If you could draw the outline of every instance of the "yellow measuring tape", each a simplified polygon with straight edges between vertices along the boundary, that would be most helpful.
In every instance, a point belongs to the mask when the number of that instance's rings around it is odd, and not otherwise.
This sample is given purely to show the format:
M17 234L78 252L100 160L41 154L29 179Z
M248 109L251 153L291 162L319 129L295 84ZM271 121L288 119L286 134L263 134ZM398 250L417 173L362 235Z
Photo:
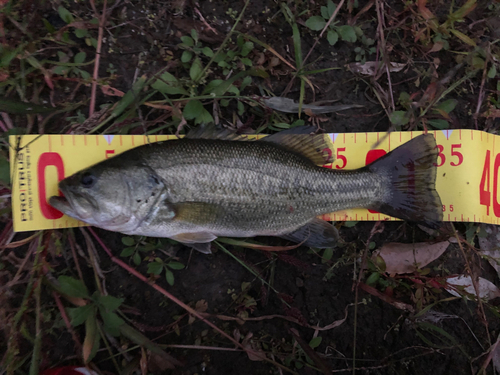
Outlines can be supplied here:
M64 178L109 157L114 156L132 148L151 142L175 140L176 136L108 135L27 135L9 137L12 183L12 208L15 231L25 231L82 226L86 224L63 215L46 203L49 197L58 194L57 183ZM442 200L444 221L478 222L500 224L500 206L498 180L500 164L500 136L473 130L456 130L433 131L438 145L439 153L437 164L437 188ZM358 169L420 134L423 132L393 132L388 135L384 133L330 133L331 149L335 162L324 167L338 170ZM323 215L323 219L331 221L358 221L396 220L387 216L364 209L354 209Z

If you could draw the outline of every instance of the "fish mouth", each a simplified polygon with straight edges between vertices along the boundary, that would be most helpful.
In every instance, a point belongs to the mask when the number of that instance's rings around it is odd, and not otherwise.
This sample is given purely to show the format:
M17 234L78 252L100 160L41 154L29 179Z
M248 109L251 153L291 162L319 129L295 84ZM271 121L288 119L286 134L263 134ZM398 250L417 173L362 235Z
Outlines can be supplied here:
M72 206L67 198L63 196L53 196L49 198L49 204L57 210L68 216L78 218Z
M68 216L81 221L87 222L91 215L85 215L85 211L83 209L80 204L79 204L73 199L69 199L65 195L61 196L53 196L49 198L49 204L57 210Z

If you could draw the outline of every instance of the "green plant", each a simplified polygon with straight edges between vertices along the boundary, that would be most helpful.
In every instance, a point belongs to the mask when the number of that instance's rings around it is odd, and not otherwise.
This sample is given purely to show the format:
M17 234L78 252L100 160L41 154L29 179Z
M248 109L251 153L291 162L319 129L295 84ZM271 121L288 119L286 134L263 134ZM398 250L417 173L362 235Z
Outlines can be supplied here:
M128 246L121 251L120 256L125 257L132 257L132 261L133 261L135 265L139 265L142 260L140 253L148 253L160 247L162 242L158 241L156 245L150 242L146 242L139 240L137 242L135 238L126 236L121 238L123 245Z
M343 41L354 43L358 40L358 35L363 35L363 32L361 28L348 25L339 25L338 22L332 22L329 26L327 33L327 41L333 46L338 42L339 38ZM326 6L321 6L321 16L313 16L307 19L306 23L305 23L308 28L315 31L323 30L328 21L335 11L337 6L332 0L328 0Z
M78 326L85 323L85 338L83 346L84 361L87 363L91 361L99 349L101 338L103 338L101 328L101 319L102 321L102 329L107 333L113 336L118 336L120 332L119 328L125 323L116 312L122 303L123 299L107 295L103 295L96 291L91 295L83 282L68 276L60 276L58 279L60 292L70 297L85 300L85 305L69 309L69 314L72 326Z
M84 79L90 79L91 76L88 72L81 69L79 67L85 64L86 52L81 52L77 53L74 57L74 63L69 62L70 58L67 54L58 50L59 64L52 69L53 74L68 76L74 75L75 76L80 76Z
M180 270L185 267L182 263L174 261L170 261L166 262L159 257L155 257L148 265L148 273L156 275L160 275L165 270L165 276L168 283L172 286L175 280L173 272L170 270Z

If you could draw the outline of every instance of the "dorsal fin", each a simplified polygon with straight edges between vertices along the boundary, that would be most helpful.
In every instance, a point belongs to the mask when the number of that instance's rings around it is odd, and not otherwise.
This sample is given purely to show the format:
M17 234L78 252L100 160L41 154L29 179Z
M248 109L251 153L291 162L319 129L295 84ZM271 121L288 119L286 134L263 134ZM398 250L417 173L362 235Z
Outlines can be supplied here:
M241 141L245 141L249 138L245 135L241 135L236 133L232 130L228 129L219 129L212 125L207 125L203 124L191 130L186 134L185 139L213 139L224 140Z
M327 134L311 134L316 128L312 126L303 126L283 131L261 139L260 141L276 143L292 151L299 153L318 165L322 165L332 163L334 160L333 151L329 142L329 138Z

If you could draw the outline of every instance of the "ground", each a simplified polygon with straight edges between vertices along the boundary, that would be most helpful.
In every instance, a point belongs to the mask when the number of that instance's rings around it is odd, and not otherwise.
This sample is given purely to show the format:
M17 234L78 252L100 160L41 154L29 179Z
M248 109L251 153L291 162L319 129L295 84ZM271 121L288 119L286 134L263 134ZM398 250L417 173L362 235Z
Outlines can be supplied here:
M314 373L397 374L470 374L495 372L487 356L500 331L498 302L452 297L437 280L448 275L471 274L498 283L498 275L477 248L485 227L472 223L445 224L437 233L403 222L337 222L341 239L336 249L321 251L306 248L272 252L221 243L212 245L212 255L200 254L172 241L140 238L95 229L96 234L115 257L148 278L142 281L108 256L86 229L44 231L31 240L32 232L13 235L9 208L10 186L3 175L0 275L0 373L35 374L54 366L83 365L86 360L99 373L242 374ZM271 132L309 120L327 133L451 129L475 129L497 134L499 126L498 25L500 6L496 1L458 1L454 3L415 1L342 1L333 26L320 37L321 30L334 8L331 2L214 0L210 1L24 1L1 3L2 50L0 64L2 127L6 134L82 134L92 132L115 134L169 134L211 120L241 132ZM370 256L387 243L433 243L457 237L440 258L408 275L388 275ZM327 101L364 107L310 117L311 113L284 115L255 104L257 96L273 94L307 102ZM248 353L153 287L153 283L190 306L246 348L258 351ZM243 70L249 73L231 81L233 88L206 95L202 90L216 79L227 81ZM401 64L400 69L387 68L367 75L355 72L368 61ZM261 245L288 246L284 239L256 238ZM92 93L95 58L99 51L97 91ZM34 104L58 108L55 112L27 109ZM126 334L121 324L130 326L137 335ZM202 72L219 49L215 63ZM106 22L98 27L105 6ZM6 146L2 145L3 163L7 160ZM75 307L91 306L85 313ZM103 298L106 294L123 300Z

